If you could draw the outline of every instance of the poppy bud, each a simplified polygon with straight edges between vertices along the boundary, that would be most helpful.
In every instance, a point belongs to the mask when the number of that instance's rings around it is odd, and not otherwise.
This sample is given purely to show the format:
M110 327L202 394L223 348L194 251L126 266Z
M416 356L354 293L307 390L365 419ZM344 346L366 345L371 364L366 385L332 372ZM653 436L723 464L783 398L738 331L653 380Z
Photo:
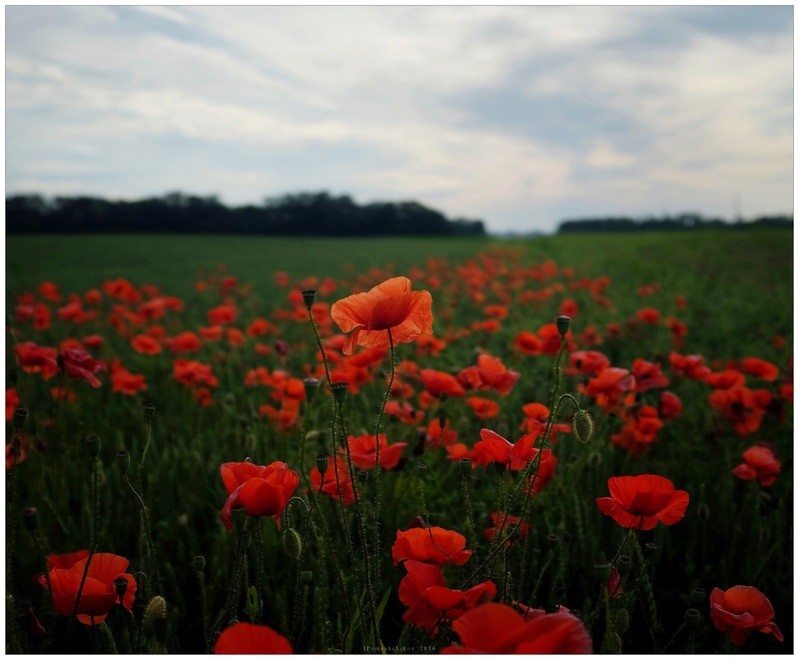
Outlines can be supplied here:
M607 635L605 639L604 648L605 652L609 653L620 654L622 651L622 644L620 636L616 632L612 632Z
M693 628L698 628L701 624L701 613L696 608L690 608L685 611L684 618L685 624Z
M581 409L578 409L573 418L573 426L574 432L579 441L585 443L590 440L594 433L594 423L592 417L588 412Z
M318 455L315 460L317 469L322 477L328 469L329 457L326 455Z
M298 532L291 528L287 528L282 535L282 546L286 553L293 559L298 559L302 551L302 539Z
M364 483L368 480L369 474L368 470L359 469L356 476L359 482Z
M564 336L568 333L572 319L568 316L564 315L561 315L556 318L556 323L557 329L560 335Z
M602 456L600 452L595 450L590 453L587 460L588 465L593 468L597 468L601 466L603 460Z
M313 580L313 574L311 570L301 571L300 577L302 584L311 584Z
M348 387L347 383L343 382L334 382L331 386L331 390L333 395L334 401L339 405L343 406L346 401L347 397Z
M627 555L622 555L618 557L616 567L620 575L625 576L631 571L632 567L632 559Z
M695 604L701 604L705 602L706 596L706 591L700 587L695 587L691 592L690 597L690 601Z
M697 515L700 520L707 521L710 515L710 511L709 507L705 502L701 502L697 507Z
M14 432L20 432L28 415L27 409L23 408L16 408L14 412L12 424Z
M143 407L145 421L149 424L153 420L155 412L155 406L151 402L147 402Z
M38 510L34 507L26 507L22 512L23 523L28 530L32 532L38 528Z
M166 619L166 603L164 598L160 596L154 596L147 606L144 615L143 625L145 632L149 635L154 635Z
M630 623L630 617L629 613L626 609L622 608L617 611L615 617L615 625L616 631L620 634L624 634L628 630Z
M128 587L128 583L125 578L120 576L114 580L115 591L120 602L122 601L126 592Z
M306 289L302 291L303 300L306 307L310 310L314 303L316 298L317 292L315 289Z
M520 524L517 522L515 522L509 526L508 530L508 534L507 538L509 538L512 542L520 538L521 534Z
M198 555L193 560L193 564L194 568L197 573L203 573L206 563L204 556Z
M424 475L427 470L427 466L424 462L419 462L416 467L417 471L418 472L420 476Z
M306 400L310 402L319 389L322 382L317 378L309 377L303 380L304 387Z
M420 515L416 515L409 526L411 528L423 528L423 529L428 527L426 520Z
M471 459L467 457L462 457L459 462L459 469L462 476L468 476L471 472L472 467L472 463Z
M126 450L121 450L116 453L117 458L117 462L124 475L128 473L127 472L130 467L131 460L130 457L130 453Z
M91 458L97 458L99 454L100 446L100 440L98 436L94 435L87 436L85 439L86 448L87 452Z

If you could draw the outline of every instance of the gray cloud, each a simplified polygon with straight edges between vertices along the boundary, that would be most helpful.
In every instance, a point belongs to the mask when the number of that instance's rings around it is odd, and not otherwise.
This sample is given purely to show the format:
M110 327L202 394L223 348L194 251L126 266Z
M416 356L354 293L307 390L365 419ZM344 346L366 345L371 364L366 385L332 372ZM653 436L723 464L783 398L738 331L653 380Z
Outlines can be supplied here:
M83 193L128 197L178 190L218 194L228 203L257 202L265 196L307 189L352 193L357 200L415 198L449 214L485 217L491 229L551 229L560 218L581 214L652 213L690 209L729 216L733 197L740 196L746 213L785 212L792 210L793 50L792 7L15 7L6 8L7 192Z

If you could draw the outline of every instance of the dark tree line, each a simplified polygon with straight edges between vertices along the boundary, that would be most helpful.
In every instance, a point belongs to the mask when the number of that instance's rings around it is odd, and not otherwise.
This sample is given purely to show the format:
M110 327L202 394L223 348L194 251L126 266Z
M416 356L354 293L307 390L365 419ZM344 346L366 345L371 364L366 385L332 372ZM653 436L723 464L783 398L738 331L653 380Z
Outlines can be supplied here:
M740 229L777 227L788 228L793 227L793 217L788 215L762 216L746 221L740 219L734 223L730 223L718 218L705 218L701 215L696 213L685 213L675 216L636 218L624 217L609 217L574 219L566 220L560 223L557 233L584 232L651 231L690 230L716 228L735 228Z
M455 235L486 235L483 221L461 219L449 220L440 212L415 202L378 202L359 206L348 196L332 196L326 192L292 194L266 199L262 206L250 205L230 208L224 205L215 196L203 197L179 193L133 201L114 201L86 196L45 198L39 195L17 195L6 199L6 233L181 233L316 236Z

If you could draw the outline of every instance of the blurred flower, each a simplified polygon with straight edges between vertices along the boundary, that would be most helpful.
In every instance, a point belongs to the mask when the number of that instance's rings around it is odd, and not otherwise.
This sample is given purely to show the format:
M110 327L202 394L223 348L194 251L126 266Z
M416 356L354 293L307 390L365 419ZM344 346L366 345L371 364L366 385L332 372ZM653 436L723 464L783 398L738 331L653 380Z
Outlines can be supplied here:
M740 464L731 472L737 477L743 480L752 480L757 479L761 486L768 487L774 484L781 470L781 464L771 449L762 445L756 445L743 452L744 463Z
M293 654L293 649L288 639L278 633L268 626L239 622L225 629L220 635L214 645L214 654Z

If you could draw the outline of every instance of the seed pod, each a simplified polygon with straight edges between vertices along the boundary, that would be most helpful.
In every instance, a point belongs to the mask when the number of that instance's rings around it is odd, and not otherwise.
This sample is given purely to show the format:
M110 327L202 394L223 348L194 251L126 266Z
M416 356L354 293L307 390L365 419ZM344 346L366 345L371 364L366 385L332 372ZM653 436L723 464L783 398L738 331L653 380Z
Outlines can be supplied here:
M585 443L591 439L594 433L595 427L594 422L591 416L588 412L581 409L578 409L573 418L573 429L576 436L580 442Z
M620 555L617 561L616 567L620 575L624 576L630 573L633 565L632 560L628 555Z
M206 563L204 556L198 555L193 560L193 564L194 568L197 573L203 573Z
M305 391L305 396L307 401L311 401L319 390L321 385L321 381L317 378L309 377L303 380L304 387Z
M568 316L564 315L560 315L555 319L558 331L561 336L564 336L568 333L572 319Z
M145 421L149 424L153 420L156 408L151 402L147 402L143 407Z
M86 448L88 455L92 458L97 458L99 454L100 448L100 440L98 436L94 435L91 435L87 437L86 436L85 441Z
M319 471L320 475L324 476L328 468L329 462L329 457L326 455L320 455L315 458L316 462L317 470Z
M615 632L611 632L606 636L605 641L605 651L608 653L620 654L622 651L622 644L620 636Z
M13 430L16 432L20 432L28 415L28 411L24 408L19 407L14 410L13 420L12 421Z
M306 289L302 291L303 300L306 307L310 310L314 303L316 298L317 292L315 289Z
M131 461L129 452L126 450L121 450L116 453L118 465L124 474L127 474L128 470L130 467Z
M128 584L127 580L123 577L119 576L114 580L115 590L118 598L120 602L121 602L127 592Z
M334 382L331 386L331 390L333 395L334 401L339 405L343 406L347 399L348 387L347 383L343 382Z
M695 629L701 625L702 619L701 614L698 609L690 608L685 611L684 618L685 624Z

